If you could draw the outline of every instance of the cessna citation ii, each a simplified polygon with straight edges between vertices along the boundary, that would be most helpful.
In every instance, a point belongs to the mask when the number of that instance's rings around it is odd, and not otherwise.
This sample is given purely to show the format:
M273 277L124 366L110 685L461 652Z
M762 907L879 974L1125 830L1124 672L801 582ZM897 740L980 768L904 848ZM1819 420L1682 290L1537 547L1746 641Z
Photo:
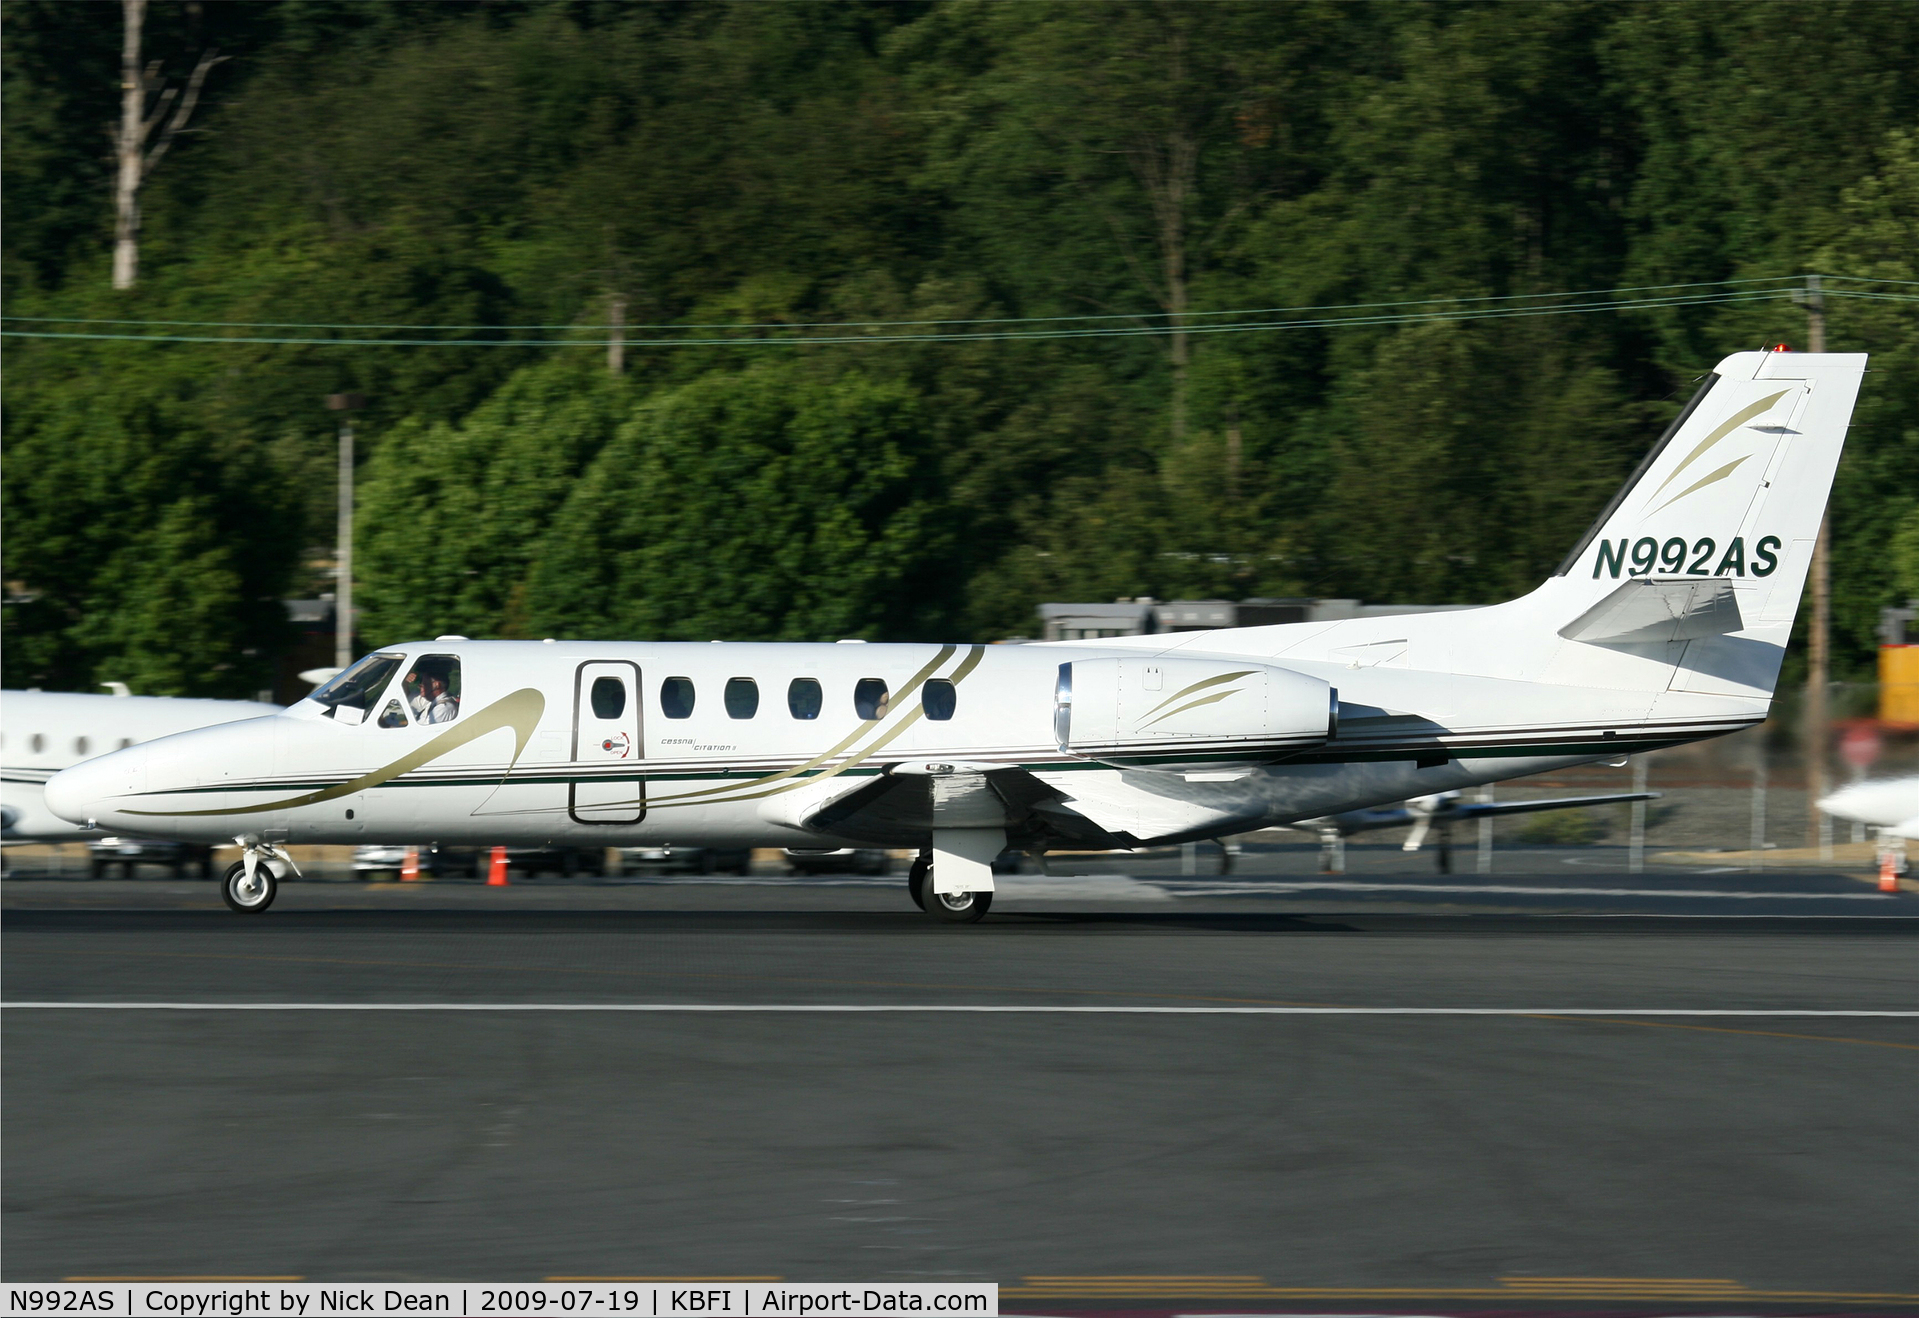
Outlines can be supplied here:
M460 843L920 848L908 890L936 919L970 923L987 911L995 886L990 862L1004 847L1125 848L1191 840L1309 819L1731 733L1765 719L1866 360L1865 356L1746 352L1722 360L1556 574L1521 599L1473 610L1030 645L518 642L443 637L373 652L281 714L157 740L67 769L48 784L47 803L66 819L111 830L243 845L223 889L235 911L262 911L272 901L290 843Z

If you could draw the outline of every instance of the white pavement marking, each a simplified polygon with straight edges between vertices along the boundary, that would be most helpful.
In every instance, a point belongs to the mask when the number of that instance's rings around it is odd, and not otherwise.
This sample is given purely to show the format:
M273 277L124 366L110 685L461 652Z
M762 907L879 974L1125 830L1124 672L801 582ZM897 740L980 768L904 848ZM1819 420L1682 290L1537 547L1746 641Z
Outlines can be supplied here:
M1845 1009L1730 1009L1511 1007L1224 1006L881 1004L578 1003L237 1002L22 1001L0 1003L0 1009L30 1010L216 1011L568 1012L798 1014L893 1013L1196 1015L1349 1016L1528 1016L1812 1018L1919 1018L1919 1010Z

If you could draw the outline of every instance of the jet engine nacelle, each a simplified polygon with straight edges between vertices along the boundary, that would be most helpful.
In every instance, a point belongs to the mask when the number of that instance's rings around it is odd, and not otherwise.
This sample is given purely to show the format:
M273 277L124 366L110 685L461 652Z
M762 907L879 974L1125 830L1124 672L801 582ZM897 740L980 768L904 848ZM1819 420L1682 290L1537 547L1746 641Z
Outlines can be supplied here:
M1273 760L1328 741L1336 731L1337 692L1325 680L1255 662L1194 658L1129 657L1078 660L1060 665L1055 701L1055 739L1062 752L1088 759L1130 766Z

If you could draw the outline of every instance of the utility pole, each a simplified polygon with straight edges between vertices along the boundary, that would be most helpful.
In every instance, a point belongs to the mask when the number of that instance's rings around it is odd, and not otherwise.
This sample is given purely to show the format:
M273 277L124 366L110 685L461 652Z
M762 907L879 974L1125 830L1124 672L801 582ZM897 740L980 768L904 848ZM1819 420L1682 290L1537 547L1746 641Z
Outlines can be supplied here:
M609 300L608 312L609 332L607 347L607 365L610 376L619 377L624 373L624 333L627 302L623 294L614 294Z
M1829 514L1822 519L1814 547L1810 571L1811 612L1808 637L1808 667L1804 735L1805 772L1809 842L1818 845L1822 861L1831 859L1832 831L1830 818L1815 804L1828 793L1826 756L1829 737L1830 623ZM1808 314L1808 350L1813 353L1825 352L1825 317L1820 275L1808 275L1802 300Z
M354 476L355 464L352 413L365 407L365 397L359 393L330 394L325 401L328 409L340 413L338 463L338 516L336 536L335 645L335 667L343 669L353 661L353 604L352 599L353 565Z

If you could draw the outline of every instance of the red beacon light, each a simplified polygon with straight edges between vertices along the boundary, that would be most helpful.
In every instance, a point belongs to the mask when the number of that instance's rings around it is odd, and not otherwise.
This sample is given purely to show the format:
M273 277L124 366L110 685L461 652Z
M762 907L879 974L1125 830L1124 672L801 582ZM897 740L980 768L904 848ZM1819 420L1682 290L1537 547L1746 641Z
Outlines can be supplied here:
M1771 351L1778 353L1791 352L1792 350L1788 344L1784 343L1778 343Z

